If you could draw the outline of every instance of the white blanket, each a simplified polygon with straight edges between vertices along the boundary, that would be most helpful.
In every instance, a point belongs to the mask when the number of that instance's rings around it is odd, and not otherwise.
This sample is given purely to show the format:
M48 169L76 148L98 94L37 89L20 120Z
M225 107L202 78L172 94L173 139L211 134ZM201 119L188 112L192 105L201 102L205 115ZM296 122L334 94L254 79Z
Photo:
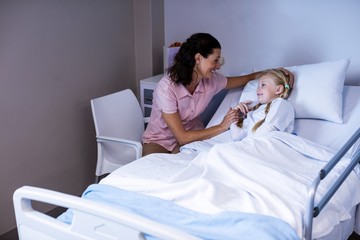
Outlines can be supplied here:
M218 144L206 152L201 153L191 161L187 159L165 160L158 154L151 161L147 163L146 157L119 169L101 181L101 184L107 184L127 190L134 191L173 201L180 205L193 210L205 213L216 213L224 211L237 211L262 214L277 217L289 223L297 232L300 237L302 236L302 219L306 208L308 188L319 171L334 154L331 150L297 136L281 132L273 132L264 137L258 138L249 138L236 142ZM325 235L331 231L334 225L350 217L349 212L350 208L360 202L360 181L353 171L349 177L319 216L315 220L313 232L313 237L317 238ZM342 171L349 158L344 158L318 188L318 196L322 196L324 192L337 175ZM142 165L143 160L145 163L141 173L133 170ZM169 160L169 171L165 169Z

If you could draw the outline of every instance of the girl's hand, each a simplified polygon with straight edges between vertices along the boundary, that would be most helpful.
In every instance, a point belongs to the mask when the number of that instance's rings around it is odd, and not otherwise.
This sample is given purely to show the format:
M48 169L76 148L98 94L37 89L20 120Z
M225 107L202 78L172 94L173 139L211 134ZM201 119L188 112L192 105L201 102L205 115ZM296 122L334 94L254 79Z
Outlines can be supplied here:
M231 124L234 122L238 121L239 117L239 110L230 108L224 117L220 125L224 132L225 131L229 129Z
M240 112L244 115L248 115L246 114L248 113L250 109L249 105L253 102L250 100L246 100L248 101L240 102L236 107L235 105L234 110L236 110Z

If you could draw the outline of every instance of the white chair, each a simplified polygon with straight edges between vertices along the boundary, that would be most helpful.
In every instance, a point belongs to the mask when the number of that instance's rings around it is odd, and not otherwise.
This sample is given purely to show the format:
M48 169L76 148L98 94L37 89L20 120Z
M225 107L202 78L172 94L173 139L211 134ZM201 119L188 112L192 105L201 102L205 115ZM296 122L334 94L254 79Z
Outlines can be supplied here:
M142 156L142 146L141 142L145 121L138 100L130 89L121 91L91 100L91 105L93 118L96 131L97 147L98 154L97 159L96 174L96 182L98 182L100 176L104 174L109 173L120 167L137 159Z

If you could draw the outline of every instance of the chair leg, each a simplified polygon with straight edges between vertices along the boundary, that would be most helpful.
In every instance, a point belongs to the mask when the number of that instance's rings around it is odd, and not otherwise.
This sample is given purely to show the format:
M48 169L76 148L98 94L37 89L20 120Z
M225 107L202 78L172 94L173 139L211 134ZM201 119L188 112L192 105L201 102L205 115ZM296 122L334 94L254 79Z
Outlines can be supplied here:
M98 176L96 176L95 181L95 183L99 183L100 181L101 180L110 174L111 173L105 173L105 174Z
M100 176L96 176L95 178L95 182L96 184L99 183L100 179Z

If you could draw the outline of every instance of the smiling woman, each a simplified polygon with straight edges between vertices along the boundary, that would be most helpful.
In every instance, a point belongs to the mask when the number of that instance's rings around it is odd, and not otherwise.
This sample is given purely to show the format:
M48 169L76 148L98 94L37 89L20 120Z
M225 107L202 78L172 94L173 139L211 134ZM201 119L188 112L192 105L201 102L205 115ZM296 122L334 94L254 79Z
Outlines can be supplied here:
M178 153L180 146L194 141L207 139L217 135L227 130L233 122L237 121L239 117L237 111L230 109L226 114L220 124L205 129L200 117L201 114L214 96L223 89L230 89L244 86L247 82L255 78L258 73L253 73L248 75L233 77L226 77L216 72L220 68L224 61L221 55L221 45L217 39L210 34L206 33L197 33L190 36L181 46L174 59L173 64L168 70L168 74L161 79L154 91L153 98L153 106L149 122L143 136L143 156L152 153Z

